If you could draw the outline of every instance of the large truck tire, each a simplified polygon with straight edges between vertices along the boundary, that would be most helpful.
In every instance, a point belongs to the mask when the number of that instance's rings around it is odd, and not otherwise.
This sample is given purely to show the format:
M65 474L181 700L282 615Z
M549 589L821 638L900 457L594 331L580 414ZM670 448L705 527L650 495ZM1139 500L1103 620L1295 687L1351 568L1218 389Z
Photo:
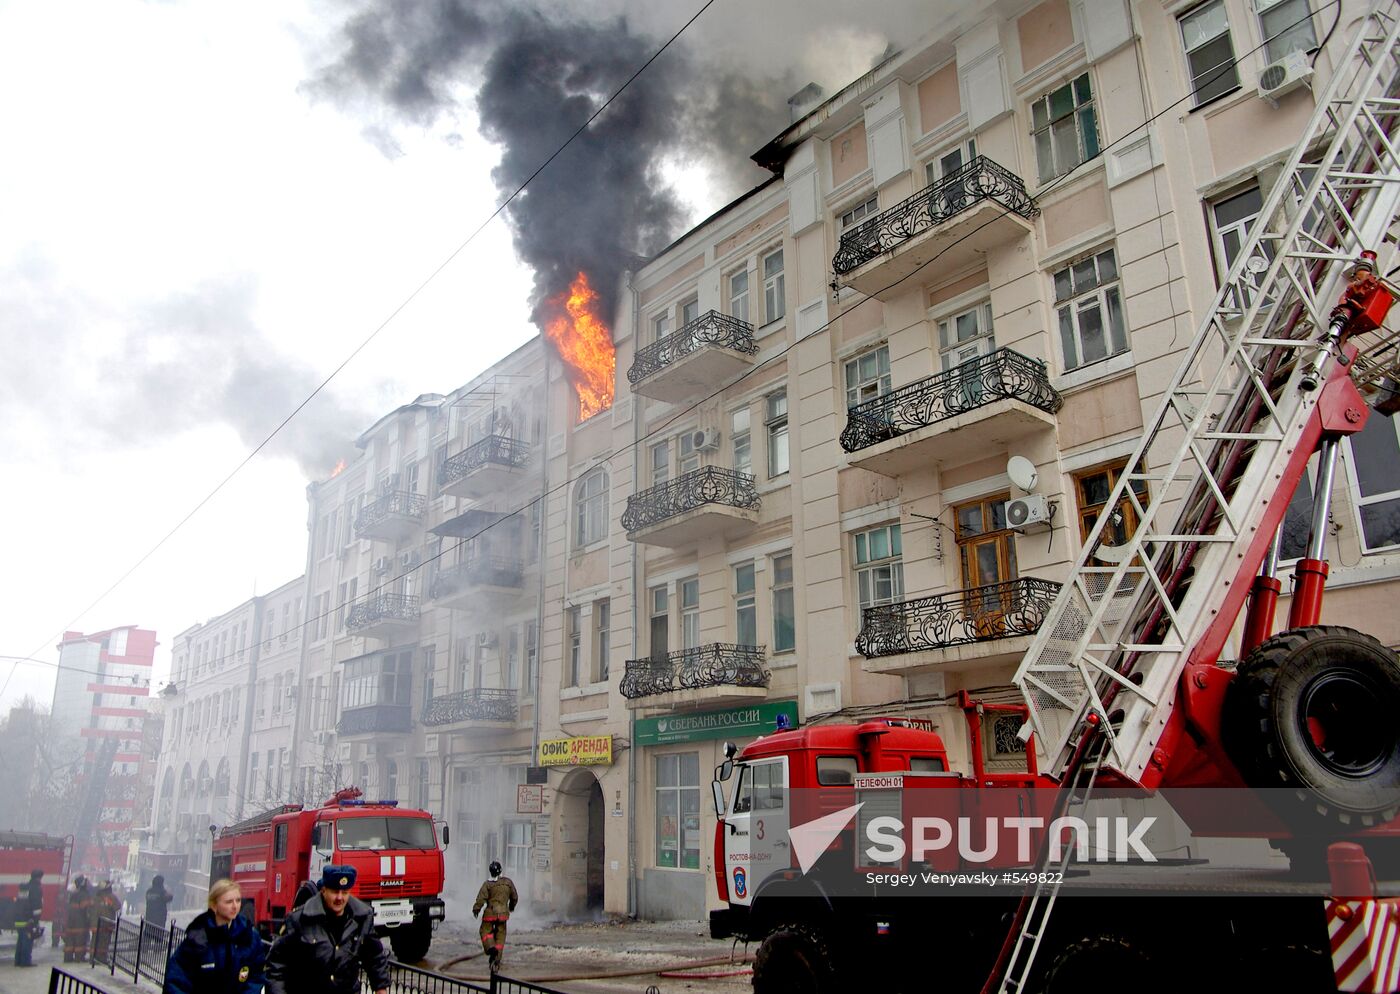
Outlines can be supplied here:
M416 919L411 925L403 925L389 931L389 940L396 960L402 963L411 964L421 961L426 955L431 945L432 933L431 923L425 918Z
M752 980L754 994L832 994L835 988L835 975L831 961L831 952L819 931L807 925L782 925L765 937L755 955Z
M1172 988L1161 967L1140 943L1118 934L1106 933L1081 937L1066 944L1053 956L1039 988L1040 994L1083 994L1102 985L1106 978L1113 977L1115 985L1139 994L1164 994Z
M1400 725L1393 717L1400 712L1400 665L1394 652L1369 635L1340 626L1316 626L1279 633L1260 645L1241 663L1227 693L1222 720L1223 745L1249 786L1265 790L1266 799L1302 839L1324 837L1388 822L1400 812Z

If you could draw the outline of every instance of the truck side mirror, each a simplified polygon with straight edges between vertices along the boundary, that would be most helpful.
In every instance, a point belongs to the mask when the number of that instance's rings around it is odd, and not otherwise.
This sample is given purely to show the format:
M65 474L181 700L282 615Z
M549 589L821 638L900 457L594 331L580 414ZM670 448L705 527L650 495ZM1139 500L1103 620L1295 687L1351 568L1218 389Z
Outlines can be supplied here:
M726 801L723 788L718 780L712 782L712 792L716 815L717 817L722 819L725 813Z
M450 826L446 824L443 824L442 829L442 842L444 847L447 847L450 843Z
M727 782L731 777L733 772L734 764L731 759L727 759L719 766L718 777L718 781Z

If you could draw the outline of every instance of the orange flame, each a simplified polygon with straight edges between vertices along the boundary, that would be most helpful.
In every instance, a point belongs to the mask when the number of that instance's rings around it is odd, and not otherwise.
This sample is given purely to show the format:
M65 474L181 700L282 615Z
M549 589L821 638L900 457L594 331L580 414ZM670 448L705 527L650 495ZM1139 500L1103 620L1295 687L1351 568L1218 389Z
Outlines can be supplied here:
M616 358L609 327L598 312L600 304L598 295L591 287L585 273L579 272L567 294L561 293L548 301L549 307L559 315L547 321L545 332L566 364L568 377L575 389L579 404L579 420L583 422L613 405Z
M347 468L347 461L343 458L338 461L338 462L332 471L329 478L334 478Z

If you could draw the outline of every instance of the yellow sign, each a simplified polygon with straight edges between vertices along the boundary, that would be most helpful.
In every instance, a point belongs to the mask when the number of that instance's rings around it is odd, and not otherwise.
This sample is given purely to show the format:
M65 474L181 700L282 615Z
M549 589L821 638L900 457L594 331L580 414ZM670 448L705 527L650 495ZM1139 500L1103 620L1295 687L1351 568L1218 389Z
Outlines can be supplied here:
M539 746L538 765L543 766L574 765L612 765L612 736L590 736L541 741Z

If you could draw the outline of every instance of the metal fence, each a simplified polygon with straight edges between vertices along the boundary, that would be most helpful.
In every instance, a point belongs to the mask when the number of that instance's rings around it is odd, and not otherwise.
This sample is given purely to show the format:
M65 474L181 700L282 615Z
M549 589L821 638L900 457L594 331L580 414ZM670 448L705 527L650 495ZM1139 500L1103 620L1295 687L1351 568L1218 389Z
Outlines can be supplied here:
M129 976L135 981L144 978L164 985L166 966L171 955L183 940L186 931L173 923L166 927L157 926L142 919L118 918L100 918L95 932L92 957L93 964L109 967L110 974Z
M48 988L49 994L108 994L103 989L88 982L58 967L53 967L50 976Z
M389 994L494 994L496 988L449 976L391 961ZM368 977L362 974L362 988L367 991L371 990Z

